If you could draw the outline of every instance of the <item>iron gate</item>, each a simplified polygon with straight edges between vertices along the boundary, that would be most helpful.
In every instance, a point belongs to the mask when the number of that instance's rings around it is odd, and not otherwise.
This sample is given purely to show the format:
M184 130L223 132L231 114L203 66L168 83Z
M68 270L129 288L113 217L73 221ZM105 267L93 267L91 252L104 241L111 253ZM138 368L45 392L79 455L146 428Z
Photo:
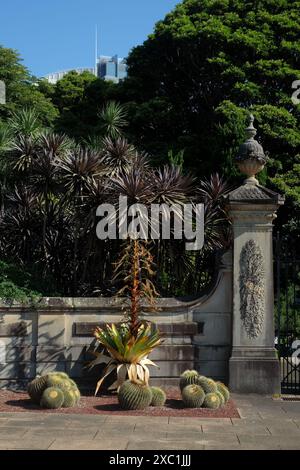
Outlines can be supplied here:
M275 264L274 268L275 286L275 346L278 352L281 368L281 390L283 394L300 394L300 237L292 237L286 234L282 235L278 232L275 236L274 244Z

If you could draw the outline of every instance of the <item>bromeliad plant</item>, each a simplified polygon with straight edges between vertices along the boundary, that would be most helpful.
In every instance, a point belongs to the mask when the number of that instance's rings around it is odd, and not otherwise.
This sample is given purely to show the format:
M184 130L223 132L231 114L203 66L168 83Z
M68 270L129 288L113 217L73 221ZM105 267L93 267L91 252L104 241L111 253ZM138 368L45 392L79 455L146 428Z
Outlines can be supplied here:
M111 385L110 389L118 389L128 377L131 382L141 382L148 385L150 373L149 372L148 365L156 366L156 364L148 358L153 349L161 344L162 338L161 334L153 323L140 320L142 309L141 301L144 297L153 308L155 303L154 298L158 295L153 284L149 278L154 275L153 266L153 259L146 243L139 240L130 240L126 245L115 267L115 279L122 277L125 285L119 290L118 295L129 294L129 310L125 312L125 321L120 324L107 325L103 328L98 327L93 334L104 351L95 353L97 358L90 364L91 367L102 363L106 364L103 375L97 384L95 394L97 394L105 378L115 371L117 372L117 380Z
M97 358L93 361L92 366L103 363L106 364L103 375L97 384L95 394L97 394L105 378L115 371L117 372L117 379L109 389L119 389L128 376L130 381L135 382L139 381L148 385L150 373L149 372L148 365L157 366L148 357L152 350L161 343L161 335L155 325L149 322L141 322L138 328L136 336L132 335L129 324L125 323L118 325L108 325L104 328L97 328L94 334L101 346L105 347L107 353L103 352L97 354Z

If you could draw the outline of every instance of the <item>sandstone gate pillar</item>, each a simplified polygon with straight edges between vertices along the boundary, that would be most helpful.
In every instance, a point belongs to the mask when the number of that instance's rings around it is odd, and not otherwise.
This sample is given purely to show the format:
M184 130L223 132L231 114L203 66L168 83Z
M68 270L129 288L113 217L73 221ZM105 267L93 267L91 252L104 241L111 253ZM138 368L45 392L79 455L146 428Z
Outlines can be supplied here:
M241 145L237 161L239 168L249 176L242 186L229 193L227 200L230 216L232 220L234 244L233 251L233 304L232 339L232 352L229 364L229 387L233 392L248 393L275 394L280 393L280 368L274 344L274 305L273 282L273 252L272 239L273 221L276 216L276 210L284 201L283 197L260 185L254 175L262 169L267 160L260 145L254 138L256 131L253 126L253 116L247 129L248 140Z

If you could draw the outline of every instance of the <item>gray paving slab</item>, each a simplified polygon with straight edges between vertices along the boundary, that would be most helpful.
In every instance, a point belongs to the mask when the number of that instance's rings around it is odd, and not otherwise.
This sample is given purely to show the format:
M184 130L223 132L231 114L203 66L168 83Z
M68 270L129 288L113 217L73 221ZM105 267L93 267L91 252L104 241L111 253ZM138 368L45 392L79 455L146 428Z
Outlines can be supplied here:
M12 412L0 412L0 418L5 418L7 417L12 418L10 417L19 418L23 419L25 414L27 418L32 417L41 418L41 413L29 412L24 412L26 411L21 412L17 412L16 411ZM45 413L44 416L46 417L49 415ZM51 416L50 414L49 416Z
M32 419L26 419L26 417L25 416L23 420L19 418L17 419L13 419L6 418L5 427L31 427L33 426L38 427L38 426L42 427L47 426L48 421L45 419L46 420L40 419L36 420ZM0 431L1 429L1 425L3 428L4 424L2 426L0 422Z
M169 424L187 425L189 424L192 426L198 426L207 423L213 424L212 423L216 424L217 423L225 425L232 425L232 422L230 418L184 418L170 417L169 420Z
M111 423L117 422L118 423L128 423L130 424L135 423L139 423L141 420L139 416L128 416L114 415L110 415L107 417L107 421ZM142 418L143 424L148 425L148 424L155 425L168 424L169 420L169 416L163 417L149 416L145 416Z
M26 427L8 427L4 426L0 428L0 441L1 439L5 439L9 436L12 436L12 438L16 437L17 438L21 437L26 433L27 429Z
M92 440L96 435L98 431L98 428L89 428L83 427L71 428L63 425L59 428L50 427L36 428L35 427L28 429L25 435L25 438L36 438L41 435L45 437L49 437L58 438L60 437L65 438L81 438L84 434L84 439L88 440Z
M300 413L300 401L282 401L281 404L281 408L287 411L291 411L294 413Z
M155 432L160 431L169 432L173 432L183 435L187 432L193 432L198 433L198 432L202 433L202 427L200 424L196 425L193 425L189 423L185 424L170 424L160 425L158 429L158 427L149 428L149 425L145 425L142 421L141 423L137 423L135 427L135 432L138 433L146 433L153 430Z
M279 428L281 427L268 426L268 429L271 435L278 436L286 435L286 434L294 436L298 436L300 441L300 430L296 425L293 427L288 428L284 427Z
M236 434L226 433L228 434L219 433L215 433L211 432L213 433L203 433L200 439L200 436L198 440L202 445L220 445L218 444L227 445L240 443L239 442Z
M106 421L112 417L109 415L104 415L77 414L66 414L56 413L54 414L48 414L47 417L47 421L52 422L58 420L64 419L64 421L69 422L78 422L87 424L98 423L96 424Z
M187 441L183 439L181 440L168 440L158 439L156 440L130 440L127 447L127 450L204 450L204 445L197 441L193 442L189 440Z
M228 433L233 434L242 433L262 435L270 435L267 426L261 424L257 424L253 425L253 424L242 423L239 425L237 424L230 427L228 426L217 425L213 425L207 424L203 425L203 432L206 433L216 432L228 434Z
M271 433L267 427L264 428L252 427L247 428L247 426L243 427L234 428L235 434L241 435L254 436L260 436L258 437L265 436L269 436L272 434Z
M247 450L281 450L280 446L275 444L270 444L267 449L266 446L258 444L260 443L244 445L237 444L239 445L224 445L220 444L216 446L205 446L205 450L240 450L238 451Z
M94 438L99 439L103 439L103 437L108 436L113 436L118 435L122 436L135 433L134 432L135 426L133 425L127 426L120 424L119 427L117 423L113 424L115 425L109 425L105 426L105 425L98 429L98 431L95 435Z
M283 449L296 449L294 450L300 449L300 441L299 436L285 435L278 436L264 436L242 435L237 435L240 442L241 446L246 445L253 445L254 447L257 445L263 446L267 449L277 446Z
M0 439L0 450L47 450L53 442L53 439L45 438L40 436L39 438L35 439L20 439L12 438Z
M252 406L250 410L246 408L238 408L238 409L241 419L249 419L262 420L263 418L263 416L255 410Z
M49 450L126 450L128 443L128 439L116 438L108 438L100 440L74 439L70 440L66 439L57 439L49 446Z

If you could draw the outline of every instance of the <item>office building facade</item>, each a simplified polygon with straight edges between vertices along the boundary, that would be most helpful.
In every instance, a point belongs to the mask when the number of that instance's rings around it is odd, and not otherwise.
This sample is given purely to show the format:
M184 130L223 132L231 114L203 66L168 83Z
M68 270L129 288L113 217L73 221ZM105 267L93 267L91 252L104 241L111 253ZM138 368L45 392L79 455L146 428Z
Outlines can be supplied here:
M126 61L122 58L120 58L116 55L112 56L101 56L97 59L96 68L80 68L70 69L58 72L50 73L44 77L49 83L56 84L60 80L68 73L73 70L79 74L87 71L96 75L100 78L102 78L107 81L111 81L117 83L127 77L127 68Z

